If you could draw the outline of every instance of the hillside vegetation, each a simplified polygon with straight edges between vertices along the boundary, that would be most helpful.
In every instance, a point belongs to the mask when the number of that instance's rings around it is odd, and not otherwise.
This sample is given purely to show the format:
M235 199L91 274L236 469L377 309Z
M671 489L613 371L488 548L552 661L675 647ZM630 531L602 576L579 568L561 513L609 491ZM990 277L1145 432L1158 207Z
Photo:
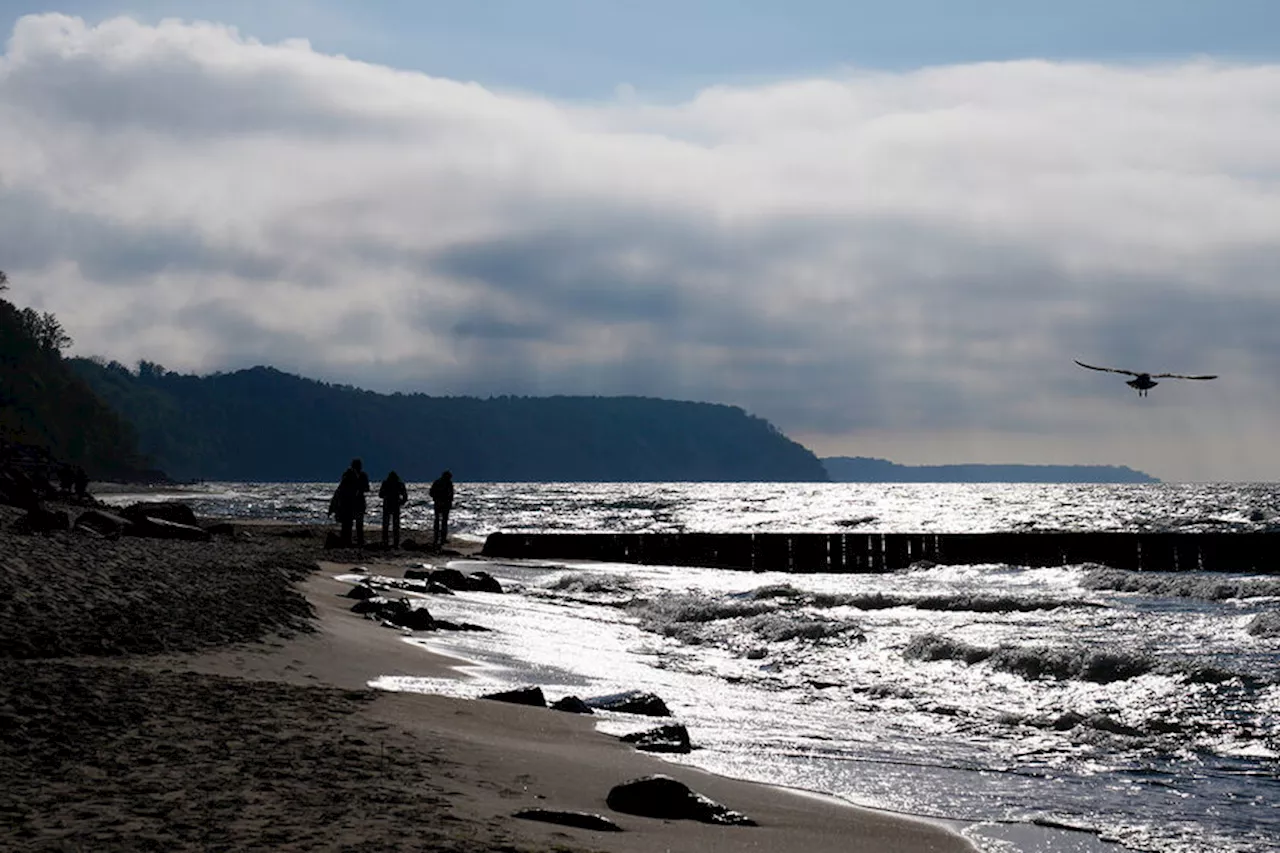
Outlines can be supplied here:
M634 397L435 397L419 394L383 394L305 379L265 367L203 376L180 375L144 361L135 372L117 363L73 359L75 370L137 430L140 448L176 479L287 481L323 481L335 479L353 456L363 457L366 469L380 474L392 468L409 481L431 480L447 467L460 479L481 481L826 481L826 471L813 453L782 435L769 423L732 406Z
M21 309L0 298L0 452L7 458L15 445L39 449L58 462L82 466L91 477L142 477L145 464L137 452L133 434L126 423L92 391L84 379L71 369L61 350L71 342L52 314L39 314L30 308ZM0 290L5 281L0 273Z

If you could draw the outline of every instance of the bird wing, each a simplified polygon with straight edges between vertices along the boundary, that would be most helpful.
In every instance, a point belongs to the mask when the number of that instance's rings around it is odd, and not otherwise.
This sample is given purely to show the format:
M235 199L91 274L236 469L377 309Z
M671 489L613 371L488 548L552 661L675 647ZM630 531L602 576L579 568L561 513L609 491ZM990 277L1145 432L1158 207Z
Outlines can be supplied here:
M1136 372L1128 370L1094 366L1075 360L1075 363L1083 367L1099 371L1111 372L1125 374L1133 376L1137 376L1140 375Z
M1208 380L1217 378L1217 375L1186 375L1170 373L1152 374L1152 378L1173 378L1199 380Z

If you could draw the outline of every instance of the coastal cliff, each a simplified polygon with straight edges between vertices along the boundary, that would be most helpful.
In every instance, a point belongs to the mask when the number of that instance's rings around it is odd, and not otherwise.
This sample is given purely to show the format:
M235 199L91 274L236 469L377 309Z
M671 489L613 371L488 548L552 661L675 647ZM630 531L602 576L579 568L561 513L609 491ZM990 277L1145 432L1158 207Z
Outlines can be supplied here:
M331 480L351 456L361 456L369 470L395 470L407 480L431 480L447 467L469 481L828 481L818 457L764 420L733 406L638 397L437 397L420 394L384 394L306 379L266 367L203 376L181 375L143 361L136 372L115 363L73 358L74 370L137 432L140 448L176 479L283 481Z

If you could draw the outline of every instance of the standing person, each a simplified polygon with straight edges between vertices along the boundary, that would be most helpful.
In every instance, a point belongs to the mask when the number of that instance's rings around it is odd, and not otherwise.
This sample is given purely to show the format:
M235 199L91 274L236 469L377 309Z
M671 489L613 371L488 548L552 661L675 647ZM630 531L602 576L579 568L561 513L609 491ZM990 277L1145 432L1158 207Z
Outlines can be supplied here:
M388 533L390 528L392 535L392 547L399 548L400 538L400 529L401 509L408 499L407 487L404 482L394 470L391 470L381 484L379 491L379 496L382 500L382 544L385 548L388 543Z
M433 501L434 515L433 531L434 535L434 547L441 548L447 538L448 517L454 500L454 490L451 471L445 470L440 477L432 483L429 494Z
M366 511L366 502L365 495L370 489L368 475L363 471L361 459L357 458L352 460L350 467L344 472L330 502L329 513L335 515L341 526L341 540L343 545L350 545L352 541L352 529L354 525L357 546L363 547L363 524Z

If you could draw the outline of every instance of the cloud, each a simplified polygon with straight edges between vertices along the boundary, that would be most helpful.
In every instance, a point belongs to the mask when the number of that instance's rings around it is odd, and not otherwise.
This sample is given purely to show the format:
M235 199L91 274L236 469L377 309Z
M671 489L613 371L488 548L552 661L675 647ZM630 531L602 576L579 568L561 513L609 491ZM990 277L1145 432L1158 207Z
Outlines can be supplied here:
M11 273L13 297L57 313L84 353L202 372L267 363L310 376L386 389L443 393L635 393L736 403L825 452L857 452L866 436L899 461L984 461L955 454L1017 448L1021 461L1144 462L1164 476L1234 477L1263 470L1280 477L1268 427L1280 415L1277 275L1280 247L1280 66L1195 62L1136 66L1019 61L708 88L684 103L648 104L632 93L606 104L562 103L320 54L301 41L265 45L224 26L169 21L150 27L122 17L93 26L62 15L20 18L0 62L0 267ZM1181 425L1137 430L1120 379L1078 370L1071 358L1138 369L1224 373L1222 383L1158 389L1140 411ZM1226 431L1256 458L1235 461L1208 447Z

